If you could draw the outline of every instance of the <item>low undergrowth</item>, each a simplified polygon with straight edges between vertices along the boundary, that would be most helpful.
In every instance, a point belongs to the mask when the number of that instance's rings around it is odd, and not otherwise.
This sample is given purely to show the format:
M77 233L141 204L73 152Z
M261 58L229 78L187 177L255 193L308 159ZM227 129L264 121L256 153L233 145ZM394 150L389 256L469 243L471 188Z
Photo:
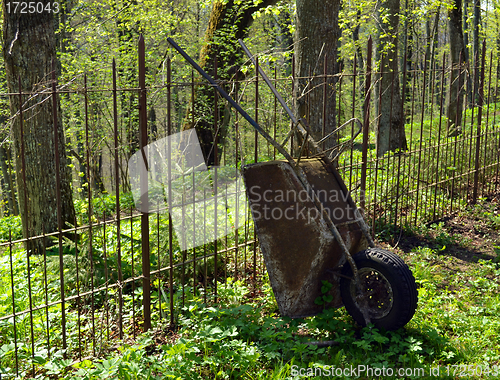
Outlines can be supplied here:
M392 332L380 331L372 327L358 328L344 309L328 310L313 318L291 320L279 316L273 294L265 277L262 292L250 298L250 291L242 282L230 280L225 287L221 285L221 304L212 306L206 305L196 298L189 300L179 316L175 332L160 323L153 332L142 335L134 342L120 344L104 358L90 358L76 363L55 358L40 365L38 378L42 378L51 373L65 378L80 379L270 379L322 378L320 375L340 374L339 378L434 378L438 370L441 378L459 378L464 369L469 370L467 378L480 378L479 371L491 378L499 377L500 353L500 266L494 262L481 260L467 264L467 270L459 269L462 264L458 259L426 246L420 246L403 256L414 272L419 288L419 307L413 319L405 328ZM310 342L334 341L334 346L322 347Z
M478 205L470 208L445 221L403 231L397 243L379 241L380 245L397 251L410 266L416 279L419 293L418 308L414 317L404 328L391 332L381 331L371 326L361 329L343 309L328 309L314 317L294 320L280 316L266 273L258 277L259 286L255 289L242 279L229 278L219 285L219 303L214 303L208 295L206 304L202 293L186 285L184 305L175 316L175 325L168 324L168 297L153 292L153 330L133 336L141 319L141 287L135 288L135 310L131 293L126 293L123 307L124 313L125 339L118 341L114 327L104 325L105 307L95 311L100 317L96 330L101 334L111 334L111 338L98 340L99 348L94 356L88 349L81 359L76 355L80 339L75 326L76 308L72 304L66 316L70 327L67 357L62 351L48 352L37 341L33 358L28 346L18 344L19 359L27 363L17 378L51 379L55 378L80 379L287 379L335 377L340 378L387 379L430 378L500 378L500 267L497 250L500 243L497 232L500 227L494 202L484 200ZM1 373L14 379L13 344L3 335L1 348ZM56 304L47 311L51 329L50 339L58 345L60 309ZM104 305L111 310L111 322L116 322L116 300L110 292L110 301ZM81 310L82 328L90 333L91 326L84 306ZM22 253L14 253L13 271L22 271ZM2 278L9 278L10 266L9 257L4 255ZM10 283L4 281L3 296L0 300L7 307ZM461 228L471 224L476 226L475 235L460 234ZM16 327L29 329L27 314ZM7 333L10 321L4 320L0 325ZM22 294L23 284L14 284L17 294ZM179 288L174 300L179 306L181 294ZM91 342L83 340L81 344L91 347ZM40 323L46 323L42 309ZM57 287L48 293L57 296Z

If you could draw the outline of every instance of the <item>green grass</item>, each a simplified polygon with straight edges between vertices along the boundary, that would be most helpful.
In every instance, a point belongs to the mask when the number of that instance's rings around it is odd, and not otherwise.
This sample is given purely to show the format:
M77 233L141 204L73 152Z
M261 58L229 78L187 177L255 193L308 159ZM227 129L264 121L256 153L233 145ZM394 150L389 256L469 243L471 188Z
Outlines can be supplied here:
M419 304L415 316L406 327L394 332L380 331L372 327L358 328L344 309L326 310L316 317L293 320L281 317L266 274L259 274L256 293L242 278L234 279L219 275L219 304L214 304L210 290L205 296L203 288L193 289L191 279L205 276L186 266L185 278L177 267L174 275L175 327L166 325L170 294L163 278L163 291L159 291L160 281L153 280L153 331L132 338L133 330L140 326L142 289L137 282L134 294L131 287L124 289L124 341L116 339L117 293L114 288L105 297L102 292L95 296L96 336L92 337L90 302L86 297L80 306L73 302L67 305L68 350L66 357L61 350L47 349L46 325L48 321L51 346L61 346L61 309L57 304L33 313L34 354L31 348L29 315L16 318L18 339L15 343L13 319L0 321L0 373L12 375L15 367L16 343L19 362L19 378L112 379L299 379L301 374L316 373L361 366L375 370L403 368L423 369L425 376L393 376L393 378L433 378L429 371L439 369L441 378L463 378L459 373L465 365L492 371L487 378L500 377L500 369L500 240L495 242L497 257L490 260L464 261L451 255L450 247L457 246L467 249L472 241L448 231L445 223L425 224L432 216L430 212L435 197L438 210L449 208L449 190L431 186L421 188L419 194L420 210L410 208L416 203L415 183L408 180L398 183L394 178L396 159L389 159L380 163L378 179L382 185L374 187L374 175L368 177L369 198L377 191L378 217L376 223L378 240L391 240L399 230L394 229L391 200L399 195L399 207L408 211L400 216L400 223L416 221L417 226L408 231L425 243L402 255L415 275L419 290ZM105 285L107 266L117 261L117 232L115 226L94 227L92 256L89 249L88 233L79 232L78 245L80 268L76 269L76 243L64 240L65 288L67 295L75 295L78 289L89 288L88 261L91 255L95 266L95 286ZM121 224L122 271L125 276L137 275L140 268L140 224L138 220ZM150 216L151 260L154 269L168 265L168 217ZM19 246L15 246L12 257L15 277L16 311L29 308L26 252ZM0 316L12 313L9 251L4 251L0 261ZM500 219L494 206L481 198L478 205L460 213L461 217L477 218L492 231L500 230ZM45 304L44 257L30 257L32 294L35 305ZM57 301L60 295L58 252L49 249L47 260L48 302ZM116 198L105 195L93 200L94 223L115 213ZM21 234L19 217L0 219L0 239L8 241L10 230L14 237ZM87 200L75 202L79 223L87 223ZM416 161L407 157L401 161L408 173L415 172ZM312 341L336 341L336 345L328 347L306 344ZM175 240L173 258L178 263L184 256ZM217 264L230 273L234 268L230 259ZM208 283L213 285L213 262L208 261ZM120 200L123 209L129 209L132 200L129 195ZM456 199L455 206L464 210L465 202ZM392 378L387 376L366 375L359 378ZM117 274L113 269L108 277L115 282ZM449 168L441 164L441 179ZM238 243L243 243L247 237L241 232ZM354 172L352 182L357 183L359 173ZM430 173L434 170L429 161L426 170ZM208 244L206 252L213 252L213 245ZM353 160L358 160L361 153L356 151ZM183 290L185 307L181 308ZM244 269L240 258L240 275ZM338 378L351 378L344 373ZM136 266L132 273L132 257ZM83 360L77 359L81 349Z
M391 377L396 378L431 378L429 370L440 367L441 378L457 378L462 364L491 370L490 379L500 362L500 266L490 261L470 263L465 271L456 270L457 260L429 247L421 247L405 256L415 275L419 288L419 307L414 317L406 327L394 332L383 332L371 327L359 329L343 309L327 310L313 318L291 320L278 316L276 304L266 276L262 278L261 292L250 298L250 289L242 282L231 279L224 285L220 284L221 304L212 306L203 304L198 297L190 297L177 320L177 330L173 332L159 323L158 329L138 337L135 342L117 342L116 347L102 358L72 362L56 356L50 360L37 362L37 373L43 378L49 375L74 379L209 379L294 379L302 367L302 373L314 371L363 366L373 368L401 368L424 369L426 376ZM318 340L335 340L337 345L323 348L305 343ZM392 378L387 376L362 376L359 378Z

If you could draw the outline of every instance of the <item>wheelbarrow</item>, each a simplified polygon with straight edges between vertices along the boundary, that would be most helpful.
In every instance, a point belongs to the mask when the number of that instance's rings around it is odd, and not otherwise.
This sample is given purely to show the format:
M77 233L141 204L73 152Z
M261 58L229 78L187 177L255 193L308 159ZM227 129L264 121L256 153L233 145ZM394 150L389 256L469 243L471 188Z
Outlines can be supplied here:
M261 68L259 72L291 119L292 125L284 141L281 145L265 131L185 52L169 37L170 44L283 156L284 160L254 163L243 167L242 171L249 202L261 249L273 291L281 314L293 318L298 318L316 315L326 308L344 306L356 322L362 326L372 323L375 327L392 330L402 327L410 321L417 307L417 289L412 272L400 257L389 251L376 248L368 227L332 161L332 154L339 155L344 147L331 151L331 155L320 149L320 144L330 138L343 126L356 122L360 127L349 143L360 133L362 126L358 119L350 120L319 141L315 141L305 120L296 118ZM297 159L292 157L284 147L294 132L302 135L302 142ZM247 55L255 64L254 58L240 39L240 44ZM312 152L309 158L302 158L305 147Z

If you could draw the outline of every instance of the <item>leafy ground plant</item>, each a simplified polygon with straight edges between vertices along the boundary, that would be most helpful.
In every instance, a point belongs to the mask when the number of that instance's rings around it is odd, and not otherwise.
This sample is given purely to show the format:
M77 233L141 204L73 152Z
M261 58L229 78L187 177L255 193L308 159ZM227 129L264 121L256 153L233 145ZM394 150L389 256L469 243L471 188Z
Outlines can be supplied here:
M356 326L343 309L328 309L316 317L292 320L278 316L272 292L262 292L255 296L239 282L232 279L228 281L224 304L209 306L194 298L188 302L179 317L177 329L173 331L160 324L152 333L142 335L134 342L121 344L104 358L93 358L74 363L61 370L57 376L75 379L280 379L319 378L323 375L343 371L339 378L352 378L351 368L364 369L362 373L355 372L359 378L434 378L438 369L441 378L459 379L460 369L466 365L473 369L469 378L480 378L479 372L494 374L500 363L500 281L500 267L492 261L463 262L438 250L426 247L417 247L407 253L400 251L412 268L419 285L419 307L414 318L405 328L392 332L379 331L371 326L362 329ZM387 376L388 370L405 369L404 376ZM336 342L325 348L317 342ZM268 279L264 276L264 285L269 287ZM468 270L456 270L466 264Z
M419 288L419 305L414 318L402 329L391 332L381 331L371 326L360 329L343 309L328 309L314 317L294 320L280 316L267 275L262 272L256 289L243 278L229 278L219 285L219 304L207 297L207 304L201 295L188 289L184 307L175 316L175 326L169 325L158 309L153 309L155 325L150 332L137 335L134 340L129 333L125 339L100 348L96 356L90 355L81 358L65 357L63 352L52 352L49 358L42 346L36 347L37 353L31 360L26 347L19 348L24 360L30 361L35 371L27 370L18 378L116 379L287 379L336 377L372 379L399 378L431 379L436 377L453 379L464 378L494 378L499 376L500 354L500 266L496 261L496 247L500 245L495 224L495 207L486 202L482 211L476 206L439 223L401 232L401 240L394 242L379 241L379 245L397 251L411 267ZM13 346L7 342L1 346L3 361L12 356ZM475 223L475 238L455 232ZM58 308L49 311L56 327ZM130 311L132 300L125 298L124 310ZM2 272L4 278L10 269L9 260L5 259L6 271ZM22 268L23 256L14 257ZM76 336L70 339L70 344L76 346ZM136 317L140 320L140 308L136 308ZM136 302L140 297L140 289L137 289ZM4 331L8 333L8 322Z

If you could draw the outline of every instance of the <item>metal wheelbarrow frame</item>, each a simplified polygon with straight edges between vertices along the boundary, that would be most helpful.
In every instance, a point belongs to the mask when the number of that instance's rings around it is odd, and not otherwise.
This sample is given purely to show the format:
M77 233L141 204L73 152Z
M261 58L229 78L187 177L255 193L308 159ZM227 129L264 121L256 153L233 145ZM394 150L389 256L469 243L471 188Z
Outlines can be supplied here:
M417 292L414 277L406 264L396 254L376 248L368 227L339 174L328 155L318 146L342 127L355 121L361 126L350 142L361 132L362 126L358 119L350 120L317 142L312 137L307 123L303 118L298 121L259 65L259 72L282 106L291 118L292 126L284 142L280 145L223 90L211 76L206 73L193 59L170 38L169 43L284 157L285 161L277 161L244 166L243 173L248 193L250 185L259 184L259 171L282 177L282 183L287 183L288 188L307 193L307 207L315 209L319 217L312 231L331 238L322 239L320 258L313 251L309 266L317 271L312 277L307 272L303 274L303 286L294 293L289 291L286 286L293 283L293 273L284 274L275 268L283 267L288 259L286 255L276 259L277 250L269 249L261 241L261 247L272 285L281 313L293 317L301 317L318 314L325 306L339 306L343 303L348 311L361 326L371 323L378 327L390 330L402 327L412 318L417 306ZM351 218L343 223L336 223L332 220L329 206L315 189L314 184L338 190L343 196L341 207L346 207L353 211ZM294 132L301 133L303 140L298 159L293 158L284 147ZM322 279L334 282L331 291L332 299L323 305L318 305L313 298L322 293L321 288ZM260 241L263 237L261 232L266 229L266 223L256 218L253 214ZM301 154L307 145L313 152L313 160L301 159ZM362 238L369 248L358 252L350 252L356 250ZM356 234L357 244L347 244L344 238ZM305 306L292 300L293 296L306 297ZM255 60L242 41L238 42L255 65ZM310 240L311 245L315 244L316 240ZM249 193L249 199L252 206L252 198ZM274 228L268 222L267 227Z

